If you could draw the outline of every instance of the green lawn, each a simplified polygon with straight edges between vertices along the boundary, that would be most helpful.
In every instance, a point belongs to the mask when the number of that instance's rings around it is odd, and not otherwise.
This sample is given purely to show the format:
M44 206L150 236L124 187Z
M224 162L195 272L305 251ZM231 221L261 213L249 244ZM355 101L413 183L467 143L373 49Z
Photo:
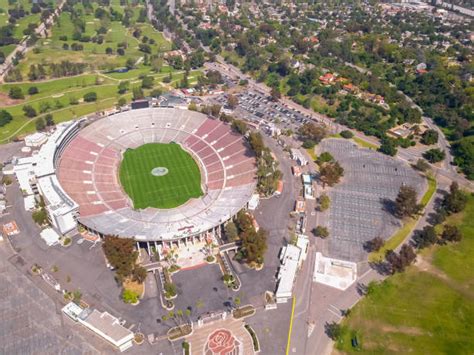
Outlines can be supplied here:
M360 146L364 148L368 148L373 150L377 150L378 148L378 146L372 143L366 141L358 137L355 137L355 136L351 139L353 140Z
M124 154L119 173L122 186L132 200L135 209L141 209L152 207L164 209L177 207L190 199L202 196L200 169L190 154L183 150L180 145L172 143L168 144L151 143L143 145L135 149L129 149ZM163 167L168 169L168 173L162 176L155 176L150 172L157 167Z
M474 349L474 276L474 200L471 195L467 209L462 213L448 218L447 223L457 224L463 232L464 238L460 243L433 247L422 254L425 266L412 266L403 273L392 276L380 284L372 286L368 295L353 308L349 316L343 323L343 338L335 345L346 353L358 352L368 354L472 354ZM355 335L362 349L358 350L352 348L351 340Z
M451 244L444 247L436 249L433 255L433 264L456 281L464 284L470 291L474 291L474 230L474 197L471 195L466 209L462 215L454 216L449 217L447 223L457 225L463 232L464 238L459 244Z

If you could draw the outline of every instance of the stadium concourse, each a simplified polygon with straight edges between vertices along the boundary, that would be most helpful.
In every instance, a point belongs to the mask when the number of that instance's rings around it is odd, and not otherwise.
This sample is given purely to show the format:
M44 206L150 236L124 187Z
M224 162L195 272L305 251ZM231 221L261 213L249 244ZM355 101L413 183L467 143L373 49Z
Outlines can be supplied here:
M170 242L193 236L202 236L214 231L246 205L254 192L256 181L256 163L254 155L242 136L232 131L230 125L193 111L170 108L144 108L114 114L89 124L83 119L62 127L63 132L56 134L55 140L45 144L54 145L54 149L45 147L54 160L56 189L67 200L71 200L77 207L74 211L79 222L89 230L105 235L114 235L133 238L138 241L155 242ZM148 143L172 143L179 143L196 161L200 167L203 196L192 199L180 206L170 209L147 208L140 210L135 210L131 201L120 185L118 171L125 149L138 147ZM76 125L84 126L78 130Z

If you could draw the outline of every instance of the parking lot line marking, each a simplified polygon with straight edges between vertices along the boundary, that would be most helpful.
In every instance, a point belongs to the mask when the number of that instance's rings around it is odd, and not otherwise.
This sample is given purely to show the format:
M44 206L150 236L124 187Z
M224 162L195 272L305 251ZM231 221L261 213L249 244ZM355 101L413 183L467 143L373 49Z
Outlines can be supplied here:
M286 355L290 354L289 353L290 348L291 338L293 323L294 314L296 301L296 296L293 297L292 305L292 309L291 313L290 324L288 333L288 337L286 351Z

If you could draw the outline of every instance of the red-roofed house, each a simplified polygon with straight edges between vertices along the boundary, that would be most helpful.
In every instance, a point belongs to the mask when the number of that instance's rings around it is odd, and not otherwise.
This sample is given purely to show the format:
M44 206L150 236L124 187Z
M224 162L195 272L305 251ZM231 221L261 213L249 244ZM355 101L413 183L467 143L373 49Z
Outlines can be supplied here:
M335 76L331 73L327 73L322 76L319 77L319 79L324 85L328 85L334 82L335 78Z

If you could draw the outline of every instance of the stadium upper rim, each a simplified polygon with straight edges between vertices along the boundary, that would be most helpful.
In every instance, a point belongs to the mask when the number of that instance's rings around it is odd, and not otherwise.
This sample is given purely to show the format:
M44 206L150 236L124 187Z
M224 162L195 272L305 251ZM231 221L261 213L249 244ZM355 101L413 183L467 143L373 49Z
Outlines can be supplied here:
M66 193L79 207L78 221L89 228L104 235L116 235L122 237L132 237L137 240L150 241L173 240L188 236L197 235L211 230L228 220L247 204L253 194L256 184L256 164L254 155L245 142L242 136L232 131L230 125L208 117L198 112L171 108L145 108L118 113L96 121L75 132L73 138L64 137L65 144L56 158L56 172L60 185ZM202 177L203 196L189 201L183 205L172 209L147 208L143 210L134 210L132 202L122 188L118 175L122 154L127 148L135 148L144 144L153 142L162 143L176 142L193 156L200 166Z

